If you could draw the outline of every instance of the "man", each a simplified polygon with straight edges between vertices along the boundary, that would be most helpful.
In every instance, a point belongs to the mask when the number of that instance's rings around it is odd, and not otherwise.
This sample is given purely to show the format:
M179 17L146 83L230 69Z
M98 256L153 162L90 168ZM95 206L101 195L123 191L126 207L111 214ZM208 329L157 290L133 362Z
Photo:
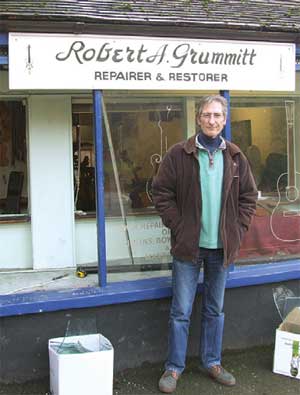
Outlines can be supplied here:
M223 307L225 286L228 273L228 266L237 257L243 236L248 228L256 207L257 189L247 159L237 146L223 139L220 134L226 123L227 109L226 99L219 95L202 98L197 117L197 123L200 128L199 133L185 141L174 145L166 154L160 166L158 173L153 182L153 199L164 225L171 229L171 252L173 256L172 279L173 294L169 322L168 354L164 373L159 381L159 389L167 394L174 391L178 380L185 367L185 363L190 317L196 292L200 269L203 267L204 275L202 302L200 348L199 352L203 367L210 377L222 384L230 386L235 385L235 378L221 366L221 355L224 320Z

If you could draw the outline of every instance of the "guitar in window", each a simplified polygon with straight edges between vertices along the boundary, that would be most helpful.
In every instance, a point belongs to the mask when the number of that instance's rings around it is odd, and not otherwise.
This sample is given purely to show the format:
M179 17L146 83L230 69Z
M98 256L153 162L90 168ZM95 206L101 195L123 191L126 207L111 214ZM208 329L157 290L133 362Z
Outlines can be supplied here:
M287 127L287 137L288 167L287 172L280 174L277 180L277 185L278 201L272 212L270 219L270 225L273 236L277 239L284 242L293 242L300 241L300 195L299 191L300 181L300 173L296 171L295 150L295 102L291 100L286 100L285 103Z

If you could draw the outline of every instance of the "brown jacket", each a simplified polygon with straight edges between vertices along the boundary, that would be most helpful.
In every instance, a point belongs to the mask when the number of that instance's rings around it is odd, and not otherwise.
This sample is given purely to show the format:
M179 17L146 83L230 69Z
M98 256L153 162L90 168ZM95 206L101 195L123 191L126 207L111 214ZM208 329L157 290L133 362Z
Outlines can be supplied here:
M197 157L197 149L195 143L195 135L187 140L176 144L167 152L153 181L153 198L155 206L159 213L165 226L171 229L171 253L176 259L196 262L199 254L199 240L201 225L201 190L199 178L199 163ZM224 265L226 266L234 261L237 257L244 232L247 231L256 208L257 190L247 159L238 147L230 142L226 141L226 149L222 151L224 158L224 169L221 216L220 221L220 229L224 252Z

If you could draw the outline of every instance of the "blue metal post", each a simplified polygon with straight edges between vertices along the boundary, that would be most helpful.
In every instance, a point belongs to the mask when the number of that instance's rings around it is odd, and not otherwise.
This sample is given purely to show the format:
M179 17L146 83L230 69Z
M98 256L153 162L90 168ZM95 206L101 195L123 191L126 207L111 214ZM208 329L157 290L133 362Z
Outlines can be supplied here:
M296 47L296 72L299 72L300 70L300 60L299 62L300 56L300 47L298 44Z
M8 34L6 33L0 33L0 45L3 46L7 46L8 44Z
M8 46L8 34L6 33L0 33L0 46ZM0 65L8 65L8 56L0 56Z
M95 173L96 195L96 208L97 230L98 263L98 270L99 286L102 287L106 286L107 282L106 261L106 249L105 226L105 215L104 192L104 178L103 145L102 110L102 92L98 90L93 90L93 103L94 125L94 134L95 156Z
M230 92L226 90L222 91L220 91L220 95L221 95L227 100L228 104L228 108L227 119L223 134L223 137L228 140L231 141L231 116L230 111L231 113L230 104Z
M230 98L230 92L226 90L222 91L220 91L220 95L224 97L227 101L228 105L227 118L225 127L223 131L223 137L228 140L231 141L231 117ZM231 263L229 267L229 271L231 272L234 271L234 264Z

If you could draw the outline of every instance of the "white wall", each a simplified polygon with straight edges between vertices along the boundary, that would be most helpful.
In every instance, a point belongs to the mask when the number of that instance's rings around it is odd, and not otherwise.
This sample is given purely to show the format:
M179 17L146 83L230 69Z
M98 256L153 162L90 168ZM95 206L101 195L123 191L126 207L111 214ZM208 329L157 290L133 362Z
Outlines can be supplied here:
M29 117L28 121L29 139L28 145L29 155L30 192L33 264L34 269L69 267L75 265L74 232L74 221L72 152L71 96L55 95L51 96L43 95L37 95L29 97Z
M28 269L32 268L32 256L31 233L30 223L0 223L0 269Z

